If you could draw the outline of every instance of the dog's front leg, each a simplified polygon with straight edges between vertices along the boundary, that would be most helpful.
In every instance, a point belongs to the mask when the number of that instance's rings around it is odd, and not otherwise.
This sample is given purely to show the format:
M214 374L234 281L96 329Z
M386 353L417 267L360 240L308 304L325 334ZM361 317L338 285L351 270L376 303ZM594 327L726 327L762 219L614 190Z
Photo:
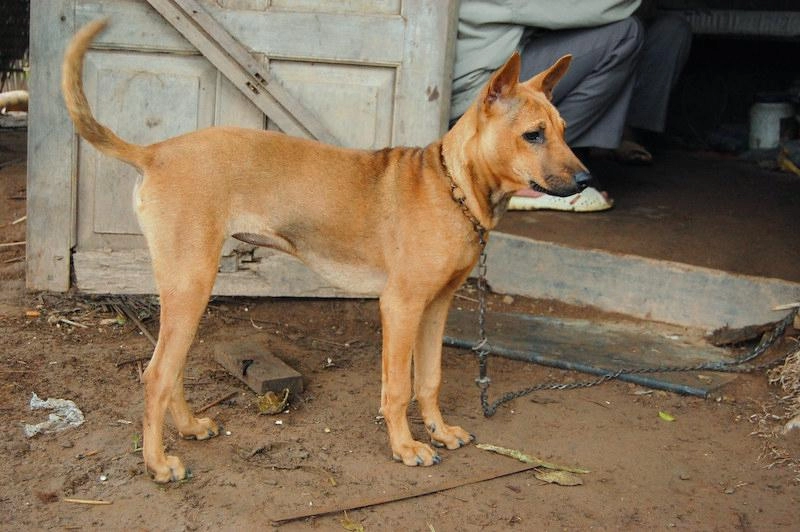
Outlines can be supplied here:
M448 312L454 291L453 289L439 295L428 307L423 314L413 355L414 367L414 384L415 396L419 405L426 429L433 445L450 449L456 449L474 440L474 436L458 426L452 426L445 423L442 417L439 405L439 394L441 382L441 369L442 339Z
M424 306L424 299L416 300L408 295L397 292L385 291L380 300L383 338L381 410L387 425L393 458L410 466L424 465L429 466L440 462L440 457L430 446L413 439L407 420L407 409L411 396L411 369L412 349L417 333Z

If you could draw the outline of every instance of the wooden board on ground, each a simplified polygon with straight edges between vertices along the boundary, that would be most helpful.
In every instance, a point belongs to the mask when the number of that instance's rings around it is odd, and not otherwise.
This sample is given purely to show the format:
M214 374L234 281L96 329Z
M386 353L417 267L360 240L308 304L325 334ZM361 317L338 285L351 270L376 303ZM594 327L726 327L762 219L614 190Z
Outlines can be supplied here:
M581 371L595 375L601 375L623 368L642 368L672 366L688 366L732 360L727 350L702 343L696 338L660 332L656 329L613 323L595 323L587 320L550 318L520 314L488 313L486 332L493 353L507 357L565 369ZM705 397L721 386L733 380L735 376L731 374L706 371L656 373L641 375L622 375L620 379L652 388ZM478 333L477 313L454 309L449 314L444 344L468 349L477 343Z
M228 342L218 345L215 349L215 360L233 375L240 379L258 395L264 395L268 390L279 394L285 389L289 389L290 396L303 392L303 380L302 375L275 356L265 350L264 346L254 341L243 340L239 342Z

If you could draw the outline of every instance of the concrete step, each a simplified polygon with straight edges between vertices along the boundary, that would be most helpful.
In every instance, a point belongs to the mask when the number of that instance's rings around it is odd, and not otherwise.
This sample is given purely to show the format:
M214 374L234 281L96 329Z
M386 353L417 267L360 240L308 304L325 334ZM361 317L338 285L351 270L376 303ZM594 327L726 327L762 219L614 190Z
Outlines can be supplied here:
M597 250L582 249L496 232L491 235L487 249L488 282L493 292L562 301L572 304L592 306L604 311L621 313L637 318L702 329L714 343L723 343L753 336L753 332L786 316L787 311L773 311L775 306L800 300L800 284L783 280L742 275L685 264Z

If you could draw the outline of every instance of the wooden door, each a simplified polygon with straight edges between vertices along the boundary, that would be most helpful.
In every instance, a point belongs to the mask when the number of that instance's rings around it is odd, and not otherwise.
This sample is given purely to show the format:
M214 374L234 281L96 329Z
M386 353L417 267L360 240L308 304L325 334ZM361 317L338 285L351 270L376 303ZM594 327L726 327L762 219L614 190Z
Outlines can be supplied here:
M132 189L138 175L130 166L101 155L76 136L61 102L58 74L65 44L78 28L89 21L107 15L111 23L86 56L84 79L87 96L98 119L130 142L149 143L211 125L236 125L254 128L281 129L282 121L270 117L246 95L247 89L230 76L211 53L204 55L155 9L187 4L193 0L158 1L128 0L33 0L31 7L31 52L33 64L29 140L28 286L35 289L66 290L72 283L79 291L105 293L148 293L154 291L149 258L132 209ZM245 47L259 68L280 82L280 86L341 145L363 148L428 144L443 132L448 113L456 0L198 0L203 12ZM215 293L233 295L344 295L290 257L230 241L225 246Z

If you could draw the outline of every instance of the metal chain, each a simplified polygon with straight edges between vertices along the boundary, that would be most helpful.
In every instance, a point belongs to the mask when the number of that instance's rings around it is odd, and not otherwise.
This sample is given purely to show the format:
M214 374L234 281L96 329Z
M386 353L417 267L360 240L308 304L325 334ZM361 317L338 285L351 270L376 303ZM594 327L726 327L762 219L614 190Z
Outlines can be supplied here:
M687 366L666 366L642 368L624 368L610 372L592 380L570 383L543 383L516 391L506 393L491 404L487 398L489 379L483 377L486 371L486 358L492 348L481 341L478 345L484 344L478 352L481 378L476 379L481 390L481 403L485 417L491 417L501 405L515 399L538 391L551 390L568 390L592 387L618 378L623 375L660 373L702 371L709 371L733 373L744 373L759 372L777 366L785 360L788 352L773 360L754 366L745 364L760 356L782 336L787 326L793 319L798 309L794 309L768 333L764 334L758 345L750 352L739 358L728 361L710 362Z
M478 263L478 276L477 283L479 310L478 315L479 338L477 344L471 348L476 353L479 363L479 376L475 381L480 389L480 401L485 417L491 417L501 405L537 391L550 390L567 390L592 387L618 378L623 375L700 371L709 371L735 373L745 373L761 371L778 365L786 359L787 353L774 360L754 366L745 365L761 355L781 337L800 309L795 308L768 333L764 334L758 345L750 352L739 358L728 361L709 362L686 366L666 366L643 368L623 368L603 374L596 379L573 383L543 383L505 394L493 402L488 400L488 390L492 381L488 376L488 356L492 351L486 332L486 317L488 285L486 279L487 269L487 255L486 248L488 233L486 229L467 207L464 193L452 178L444 158L443 151L440 151L441 163L450 182L451 197L459 206L476 233L481 252Z

